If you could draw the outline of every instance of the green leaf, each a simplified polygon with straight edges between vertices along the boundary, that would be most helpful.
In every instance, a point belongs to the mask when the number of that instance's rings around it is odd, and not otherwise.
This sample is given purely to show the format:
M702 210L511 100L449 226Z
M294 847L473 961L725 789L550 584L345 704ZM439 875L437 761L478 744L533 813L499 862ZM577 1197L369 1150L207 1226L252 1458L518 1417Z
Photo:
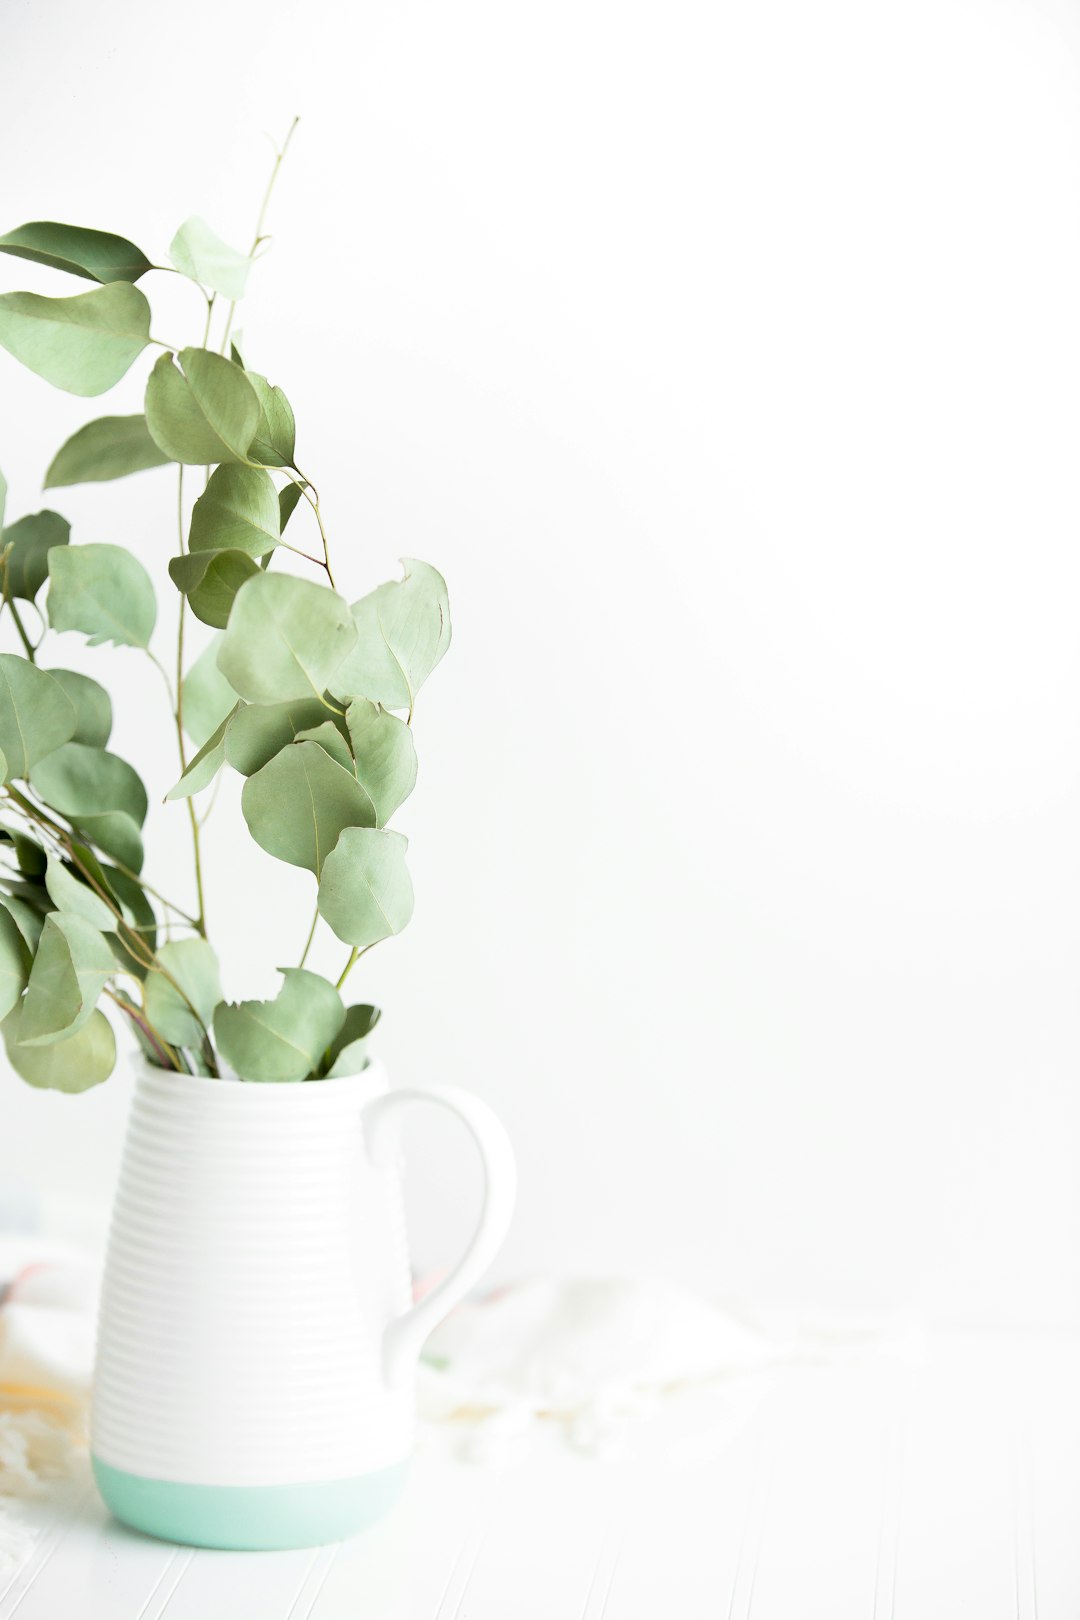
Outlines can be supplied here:
M72 821L121 810L140 826L145 820L148 804L146 790L137 772L127 761L109 751L68 741L31 767L30 779L34 790L50 807Z
M31 957L25 941L11 914L0 906L0 1017L4 1017L17 1003L27 982Z
M74 706L76 715L76 729L70 740L100 748L106 747L112 727L112 705L108 692L96 681L80 673L64 669L51 669L46 672L60 685Z
M61 913L77 916L98 930L113 930L117 921L107 903L91 887L55 856L50 854L47 859L45 882L50 899Z
M318 876L344 828L374 826L374 806L354 777L312 741L290 744L245 783L240 804L251 835L265 851L283 861L306 868Z
M285 1082L302 1080L315 1069L321 1056L336 1037L344 1022L345 1011L337 991L321 976L301 969L282 969L284 984L275 1000L219 1004L214 1016L214 1032L221 1055L242 1079L253 1081Z
M169 257L175 268L190 279L232 301L238 301L243 297L251 264L250 258L227 245L202 218L196 216L187 220L179 229L170 244Z
M279 526L279 532L283 534L290 518L302 498L302 486L297 483L289 482L280 491L278 497L280 521Z
M44 917L42 913L23 899L0 893L0 906L14 922L18 931L30 954L36 951L43 927ZM27 960L29 965L29 954Z
M50 588L47 599L47 612L52 629L83 632L94 646L105 642L147 648L157 619L153 586L145 568L131 553L118 546L97 543L54 549L49 555Z
M152 370L146 389L146 420L150 435L170 459L184 464L207 465L225 462L247 462L248 449L259 422L260 408L255 390L240 366L206 349L186 348L179 354L180 370L170 354L163 354Z
M381 1017L379 1008L369 1004L362 1004L348 1007L345 1022L329 1049L324 1060L325 1078L347 1077L360 1073L367 1067L370 1060L367 1054L367 1038Z
M281 468L294 466L295 450L295 418L289 401L281 388L271 384L261 375L250 371L246 373L258 396L260 405L260 420L250 447L250 458L266 466Z
M341 696L363 697L389 708L413 708L417 692L448 649L451 637L448 597L444 579L433 567L415 559L403 559L404 579L379 586L374 592L353 605L352 612L358 633L355 649L338 670L332 689Z
M195 503L192 513L189 542L190 552L238 549L257 559L276 546L280 536L280 515L276 489L268 473L259 468L226 464L218 467L211 476L204 492Z
M205 788L214 778L225 761L225 739L233 715L237 712L238 704L210 736L199 751L188 763L182 775L165 796L168 802L189 797Z
M33 371L60 389L84 397L102 394L119 381L149 341L150 308L143 294L123 280L74 297L55 299L21 291L0 295L0 344Z
M183 720L185 731L197 747L201 747L236 706L236 696L218 668L217 659L221 637L215 635L195 660L182 680Z
M136 282L153 265L136 245L123 237L106 232L54 222L39 221L25 224L0 237L0 251L101 283Z
M247 581L237 595L219 655L219 667L238 695L252 703L269 704L301 697L320 696L355 643L356 631L347 605L336 592L288 574L260 574Z
M104 986L116 968L112 952L102 933L80 916L56 912L47 916L31 970L18 1028L19 1045L46 1045L74 1032L89 1019Z
M43 877L47 868L47 855L37 839L16 831L12 836L19 870L25 876L33 880Z
M210 1026L214 1010L221 999L220 970L215 952L205 939L193 937L162 945L157 954L158 960L179 989L162 972L150 972L145 983L144 1002L148 1019L155 1031L172 1045L199 1048Z
M69 740L76 727L76 710L60 683L22 657L12 654L0 654L0 746L7 763L7 779L28 777L32 766Z
M46 1046L24 1046L16 1039L22 1016L18 1009L8 1015L0 1027L9 1061L23 1080L34 1087L70 1093L82 1092L107 1079L115 1066L116 1048L112 1028L102 1012L94 1011L88 1021L73 1035Z
M331 720L327 719L319 724L298 732L296 742L307 741L314 742L351 775L355 776L353 757L347 740L341 729ZM371 811L374 815L374 803Z
M141 870L144 854L139 825L130 815L122 810L93 815L83 815L78 818L77 826L81 835L100 850L136 873Z
M88 423L67 440L54 457L45 476L45 488L68 486L89 482L114 480L147 469L167 464L169 459L151 438L143 415L104 417Z
M398 717L364 699L356 699L348 706L347 721L355 762L354 770L358 780L371 797L376 809L376 826L383 827L414 789L417 773L417 757L411 728Z
M401 834L390 830L354 827L343 830L336 845L324 863L318 897L318 909L336 935L345 942L362 949L403 930L413 913L413 887L404 861L409 841Z
M48 509L21 519L3 530L3 546L11 548L6 557L8 591L11 596L33 601L48 575L48 552L55 547L69 545L70 525L61 515Z
M257 562L244 551L237 549L191 552L169 560L169 574L178 589L186 596L193 613L203 622L217 629L223 629L228 623L233 604L240 587L260 570Z
M255 705L241 705L231 722L225 740L225 757L229 764L244 776L250 776L260 769L303 731L318 726L330 713L320 699L308 697L277 704Z

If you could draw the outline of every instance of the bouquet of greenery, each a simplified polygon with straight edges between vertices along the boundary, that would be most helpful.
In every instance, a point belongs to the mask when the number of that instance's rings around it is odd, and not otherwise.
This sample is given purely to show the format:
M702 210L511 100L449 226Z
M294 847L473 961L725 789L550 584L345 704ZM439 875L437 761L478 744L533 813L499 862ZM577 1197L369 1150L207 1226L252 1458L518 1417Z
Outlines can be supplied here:
M4 819L0 825L0 1025L10 1062L29 1084L77 1092L106 1079L115 1063L114 1030L98 1004L107 997L129 1022L148 1060L163 1068L208 1077L231 1071L247 1081L301 1081L354 1074L366 1065L365 1041L379 1014L370 1004L345 1006L340 991L358 956L407 925L413 903L404 836L386 826L416 782L412 722L415 695L449 646L451 632L445 581L427 563L406 560L403 576L351 604L338 592L316 484L297 464L294 414L282 389L248 367L229 333L263 234L263 219L285 146L277 156L250 253L230 249L198 218L180 227L169 249L170 266L155 266L132 242L113 234L55 223L33 222L0 237L0 251L97 283L93 289L58 299L20 291L0 295L0 345L52 385L80 396L98 396L116 384L148 347L161 351L147 379L144 414L91 420L60 448L48 469L46 489L111 479L172 463L179 471L179 553L168 566L181 603L171 672L151 648L157 606L152 580L136 555L114 544L69 544L69 524L53 510L26 516L2 528L0 611L22 650L0 653L0 759ZM195 797L227 766L245 776L241 809L251 836L269 855L312 872L318 904L306 947L272 1001L223 1001L217 959L207 934ZM176 732L180 775L166 798L187 802L197 901L188 910L169 900L143 876L142 829L149 803L137 770L108 749L113 712L107 690L84 675L42 662L59 632L143 650L164 677ZM137 283L159 268L191 279L206 297L201 344L177 349L150 335L151 307ZM303 967L319 916L350 951L336 984ZM217 634L187 668L183 635L188 610ZM184 499L184 468L206 469L189 514ZM320 576L310 580L280 567L283 552L312 564ZM319 540L310 550L298 533L303 510ZM41 624L35 640L26 625L31 606Z

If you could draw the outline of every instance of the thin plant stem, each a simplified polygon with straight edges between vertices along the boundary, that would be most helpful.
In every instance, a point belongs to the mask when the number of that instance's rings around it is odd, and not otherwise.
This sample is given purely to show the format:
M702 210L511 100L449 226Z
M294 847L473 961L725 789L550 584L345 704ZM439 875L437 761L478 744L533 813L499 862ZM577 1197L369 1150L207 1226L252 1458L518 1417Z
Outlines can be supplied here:
M309 933L298 966L303 969L309 953L314 937L320 914L317 904L316 906Z
M22 642L28 658L31 663L36 663L36 649L30 641L17 608L10 589L10 579L6 559L3 565L3 602L9 607L15 627Z
M173 717L182 775L187 768L186 747L184 737L182 700L184 600L181 595L180 615L177 642L176 689L174 694L172 683L166 670L153 652L147 647L147 655L162 676ZM192 837L193 862L197 899L198 915L192 920L201 937L207 938L206 912L198 818L190 794L186 800ZM179 517L182 529L182 510Z
M374 947L370 944L362 949L354 947L349 958L336 983L336 989L341 989L355 964L357 960Z
M322 565L325 570L331 587L337 589L329 558L328 538L322 517L318 491L304 473L296 469L298 476L294 478L289 470L285 469L287 476L295 483L314 512L322 543L324 555Z
M206 349L209 345L209 337L213 311L216 294L209 294L207 297L207 310L202 347Z
M104 992L142 1032L162 1060L162 1066L181 1072L179 1060L175 1050L165 1042L144 1013L117 994L109 985L104 985Z
M299 115L293 119L280 150L275 153L275 160L258 215L254 238L247 258L253 261L259 247L264 240L263 229L269 205L275 184L294 132L299 122ZM236 308L236 300L232 300L229 307L221 348L222 355L227 355L229 339Z

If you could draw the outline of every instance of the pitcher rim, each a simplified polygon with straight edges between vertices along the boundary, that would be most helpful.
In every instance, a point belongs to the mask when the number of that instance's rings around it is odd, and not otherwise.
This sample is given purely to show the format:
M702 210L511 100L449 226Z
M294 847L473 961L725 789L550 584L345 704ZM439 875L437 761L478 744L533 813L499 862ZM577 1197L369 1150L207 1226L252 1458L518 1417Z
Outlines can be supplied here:
M265 1081L246 1081L234 1074L217 1077L193 1075L166 1069L152 1063L140 1052L133 1057L137 1085L150 1084L187 1089L211 1090L219 1094L224 1085L238 1092L242 1090L263 1093L294 1093L303 1089L340 1094L375 1082L385 1084L387 1079L386 1072L380 1059L372 1056L365 1069L356 1074L315 1080L269 1082Z

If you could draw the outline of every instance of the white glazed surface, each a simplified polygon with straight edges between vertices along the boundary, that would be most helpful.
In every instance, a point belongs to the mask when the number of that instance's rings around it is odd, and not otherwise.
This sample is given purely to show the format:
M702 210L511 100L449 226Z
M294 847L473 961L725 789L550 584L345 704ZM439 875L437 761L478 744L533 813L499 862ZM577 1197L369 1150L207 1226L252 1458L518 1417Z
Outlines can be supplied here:
M399 1169L382 1155L377 1169L361 1150L361 1115L365 1105L387 1092L384 1073L374 1065L360 1077L314 1084L258 1085L175 1077L145 1068L137 1084L117 1193L102 1298L92 1412L92 1450L107 1464L149 1477L213 1485L298 1483L349 1477L401 1461L412 1447L413 1380L385 1380L384 1332L410 1305L410 1280ZM508 1204L475 1259L461 1292L498 1244L510 1214Z

